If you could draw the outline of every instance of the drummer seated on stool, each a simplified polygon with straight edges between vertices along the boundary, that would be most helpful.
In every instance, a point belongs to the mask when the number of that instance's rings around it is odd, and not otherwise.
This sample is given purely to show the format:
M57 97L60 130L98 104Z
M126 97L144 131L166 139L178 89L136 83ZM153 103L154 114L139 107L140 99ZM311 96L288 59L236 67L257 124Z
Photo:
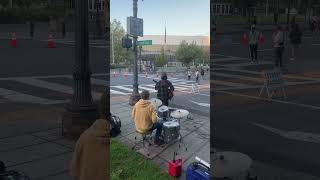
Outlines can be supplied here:
M147 133L156 129L155 142L155 144L160 145L164 143L160 138L160 137L162 130L162 123L158 122L157 121L157 112L155 107L149 100L148 102L150 94L149 91L144 90L141 94L141 98L134 106L132 112L132 119L134 120L136 129L139 133L143 134Z

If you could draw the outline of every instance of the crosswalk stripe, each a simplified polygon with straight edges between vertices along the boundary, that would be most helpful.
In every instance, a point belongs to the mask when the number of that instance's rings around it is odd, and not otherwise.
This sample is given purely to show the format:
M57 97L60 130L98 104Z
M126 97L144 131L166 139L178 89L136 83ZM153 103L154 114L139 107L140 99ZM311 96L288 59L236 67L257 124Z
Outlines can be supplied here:
M38 97L22 93L15 91L2 88L0 88L0 96L2 96L7 99L13 101L30 103L43 104L56 104L65 103L69 101L70 100L52 100L45 98Z
M110 93L113 94L126 95L131 94L129 93L125 93L118 91L114 90L110 88Z
M148 88L143 86L139 86L139 89L142 89L147 90L153 92L158 92L154 89Z
M213 80L213 84L223 85L228 86L245 86L246 84L237 83L233 82L222 81L218 80Z
M124 90L131 92L133 92L133 89L132 88L128 88L121 86L112 86L112 87ZM142 91L139 91L140 94Z
M218 73L214 72L212 74L216 76L219 76L226 77L239 79L253 81L258 82L262 82L265 81L261 78L256 78L240 75L231 75L222 73Z
M73 94L73 89L70 87L65 85L57 84L59 83L54 83L42 80L30 78L16 78L15 81L26 84L38 87L52 90L68 94ZM99 100L102 94L97 92L92 92L92 96L94 100Z

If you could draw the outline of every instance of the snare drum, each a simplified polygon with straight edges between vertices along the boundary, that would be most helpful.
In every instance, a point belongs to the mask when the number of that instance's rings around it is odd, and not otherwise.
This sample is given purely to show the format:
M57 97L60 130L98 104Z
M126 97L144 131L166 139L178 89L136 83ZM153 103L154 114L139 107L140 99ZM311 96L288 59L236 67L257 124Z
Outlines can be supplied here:
M158 118L164 119L164 120L169 117L169 110L167 106L162 106L160 107L159 108L157 114Z
M163 135L165 143L168 143L179 138L180 125L179 124L177 121L168 121L163 123Z

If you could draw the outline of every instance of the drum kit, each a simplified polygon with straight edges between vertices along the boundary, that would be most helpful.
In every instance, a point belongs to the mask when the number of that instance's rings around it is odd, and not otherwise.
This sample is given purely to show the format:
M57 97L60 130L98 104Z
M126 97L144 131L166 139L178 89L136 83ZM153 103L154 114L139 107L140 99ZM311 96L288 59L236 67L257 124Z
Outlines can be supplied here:
M165 143L170 143L178 139L181 144L180 124L180 120L188 116L189 114L188 110L180 109L170 108L167 106L162 105L162 101L158 99L154 98L149 101L158 109L157 113L158 119L159 122L163 123L163 138ZM180 148L180 143L179 146Z

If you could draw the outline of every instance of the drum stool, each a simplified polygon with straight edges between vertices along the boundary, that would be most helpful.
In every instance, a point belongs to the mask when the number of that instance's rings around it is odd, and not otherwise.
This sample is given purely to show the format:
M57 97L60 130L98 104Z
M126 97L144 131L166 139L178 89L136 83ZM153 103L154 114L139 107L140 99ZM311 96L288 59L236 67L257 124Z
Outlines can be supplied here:
M136 134L134 138L135 139L135 143L133 147L132 146L132 150L134 150L136 146L142 142L143 148L146 148L147 150L147 156L149 156L150 155L149 150L149 146L151 146L152 136L152 132L154 131L151 131L151 130L144 133L141 133L136 130ZM137 134L140 134L142 138L143 139L138 142L136 142L137 138ZM147 149L145 145L145 144L147 143Z

